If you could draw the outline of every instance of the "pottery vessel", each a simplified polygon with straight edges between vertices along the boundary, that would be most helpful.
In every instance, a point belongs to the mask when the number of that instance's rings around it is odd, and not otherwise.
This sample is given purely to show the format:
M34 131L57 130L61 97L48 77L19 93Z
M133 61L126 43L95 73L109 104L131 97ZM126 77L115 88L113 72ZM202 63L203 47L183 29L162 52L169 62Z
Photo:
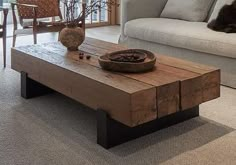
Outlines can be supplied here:
M84 42L85 38L85 33L83 29L79 27L66 27L63 29L62 30L59 35L59 39L62 44L70 51L77 51L79 46Z

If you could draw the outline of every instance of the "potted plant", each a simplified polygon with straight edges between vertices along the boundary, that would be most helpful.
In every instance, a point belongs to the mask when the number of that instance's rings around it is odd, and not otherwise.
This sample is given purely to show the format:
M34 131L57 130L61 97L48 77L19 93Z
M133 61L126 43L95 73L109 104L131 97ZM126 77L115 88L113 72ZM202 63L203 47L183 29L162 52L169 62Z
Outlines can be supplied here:
M88 5L86 0L61 0L65 7L65 21L66 27L60 32L59 39L63 45L67 47L69 51L74 51L78 50L79 44L80 46L83 42L85 38L85 18L87 18L90 14L99 12L102 9L108 10L108 12L110 12L113 5L117 5L116 1L114 0L91 0L89 4ZM76 16L78 6L82 6L82 11L77 15Z

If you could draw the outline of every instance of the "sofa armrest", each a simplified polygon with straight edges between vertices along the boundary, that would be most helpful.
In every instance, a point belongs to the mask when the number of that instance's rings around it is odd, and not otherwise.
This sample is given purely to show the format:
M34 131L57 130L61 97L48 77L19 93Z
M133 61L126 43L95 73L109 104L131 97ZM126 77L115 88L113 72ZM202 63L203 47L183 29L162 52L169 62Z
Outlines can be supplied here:
M167 1L168 0L121 0L121 38L124 37L124 30L126 22L127 22L134 19L143 18L152 18L159 17Z

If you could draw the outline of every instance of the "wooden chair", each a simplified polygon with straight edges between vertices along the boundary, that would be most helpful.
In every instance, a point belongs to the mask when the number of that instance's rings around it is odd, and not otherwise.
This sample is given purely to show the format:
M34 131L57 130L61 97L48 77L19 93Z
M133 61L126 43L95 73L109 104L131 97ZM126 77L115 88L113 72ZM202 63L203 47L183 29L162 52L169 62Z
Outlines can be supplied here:
M0 31L1 29L0 33L0 37L3 38L3 64L5 68L6 66L6 33L7 29L6 27L7 21L8 9L6 8L0 7L0 11L3 11L4 16L3 18L3 22L4 23L0 24Z
M16 0L16 3L11 3L13 15L14 30L13 33L13 45L11 46L15 47L16 37L17 35L22 34L31 34L33 33L34 44L37 44L37 34L39 33L52 32L57 32L61 31L61 29L65 27L65 24L62 18L62 15L60 9L59 0ZM15 11L15 7L16 5L19 17L19 21L22 28L18 30L18 24ZM51 18L51 20L49 21L39 21L45 18ZM59 20L55 20L54 17L59 17Z

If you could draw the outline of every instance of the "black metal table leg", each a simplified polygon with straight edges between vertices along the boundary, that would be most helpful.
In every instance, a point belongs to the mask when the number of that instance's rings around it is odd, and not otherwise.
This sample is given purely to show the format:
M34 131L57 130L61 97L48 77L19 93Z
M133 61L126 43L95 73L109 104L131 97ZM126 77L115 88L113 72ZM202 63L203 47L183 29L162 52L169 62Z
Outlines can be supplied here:
M132 128L110 118L106 111L100 110L97 111L97 143L103 147L107 149L131 140L154 132L159 130L173 125L187 120L195 117L199 116L199 106L195 107L187 110L181 111L171 115L140 125Z
M21 96L26 99L27 99L39 96L45 95L53 92L53 90L29 78L27 73L23 72L21 72Z

